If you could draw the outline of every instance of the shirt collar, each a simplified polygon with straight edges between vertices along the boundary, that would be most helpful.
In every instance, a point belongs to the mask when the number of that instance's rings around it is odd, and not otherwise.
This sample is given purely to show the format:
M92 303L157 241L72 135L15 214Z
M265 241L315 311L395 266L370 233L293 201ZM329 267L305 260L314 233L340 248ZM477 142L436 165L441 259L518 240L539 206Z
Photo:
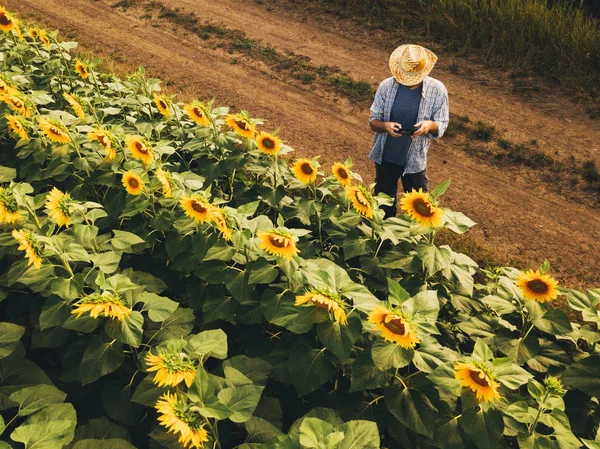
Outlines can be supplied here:
M429 76L427 76L423 79L423 83L421 95L424 99L426 97L427 93L431 86L431 80ZM394 77L393 79L394 83L396 83L399 88L400 84Z

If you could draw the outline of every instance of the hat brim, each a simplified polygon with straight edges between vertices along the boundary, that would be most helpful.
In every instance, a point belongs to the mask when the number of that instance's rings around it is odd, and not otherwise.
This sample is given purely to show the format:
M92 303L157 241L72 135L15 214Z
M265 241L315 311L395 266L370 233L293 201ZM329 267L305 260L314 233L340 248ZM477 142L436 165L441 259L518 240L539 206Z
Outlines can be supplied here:
M403 71L400 65L400 58L406 46L404 45L397 48L392 54L389 62L390 70L394 78L401 84L408 86L413 86L419 84L431 72L437 61L437 57L433 52L428 49L423 47L426 54L426 62L425 66L421 71L414 73Z

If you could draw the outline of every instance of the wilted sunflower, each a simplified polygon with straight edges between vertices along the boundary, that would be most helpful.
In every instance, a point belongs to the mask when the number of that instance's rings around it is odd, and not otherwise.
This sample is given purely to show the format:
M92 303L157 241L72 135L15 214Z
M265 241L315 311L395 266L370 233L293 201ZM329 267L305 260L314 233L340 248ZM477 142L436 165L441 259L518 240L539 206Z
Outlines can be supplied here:
M159 414L158 420L161 425L167 428L168 432L175 434L180 434L178 441L182 444L184 448L193 448L200 449L204 447L204 443L209 441L207 432L204 428L204 418L194 410L190 406L184 399L179 400L176 393L171 394L167 392L159 398L155 406Z
M356 186L346 186L346 192L348 197L351 201L354 208L358 213L368 218L373 218L374 212L373 206L374 200L372 196L364 186L360 185Z
M10 132L14 135L18 137L23 140L28 140L29 138L24 126L20 119L17 116L6 114L5 117L7 121L7 125Z
M32 265L38 270L42 264L41 251L42 253L42 247L41 243L37 241L34 235L31 231L25 229L19 230L12 230L12 235L19 244L18 250L25 251L25 256L28 260L28 266Z
M131 308L127 306L124 300L117 294L113 294L105 291L103 294L98 293L94 293L83 298L75 304L75 308L70 312L78 318L83 314L89 312L91 318L97 318L101 315L111 319L116 319L123 322L132 312Z
M155 172L156 177L162 185L162 192L164 197L169 198L172 196L172 187L170 179L170 174L159 167Z
M518 279L516 284L520 289L523 295L527 299L542 302L548 302L557 298L558 294L558 281L547 274L542 274L538 269L537 271L529 270L522 273Z
M63 94L64 99L69 103L73 110L80 120L84 120L85 118L85 112L83 107L76 97L72 95L65 92Z
M112 145L112 139L110 134L105 130L101 128L97 128L87 134L87 136L90 140L99 142L103 146L106 151L106 161L112 161L116 156L116 149Z
M161 387L169 386L173 387L184 381L187 387L192 386L196 372L196 365L194 361L190 359L180 351L169 351L167 348L158 350L158 356L148 353L145 359L148 366L148 372L156 372L153 382Z
M72 201L70 194L61 192L58 188L54 187L47 197L45 205L48 215L60 226L64 226L68 228L72 217L69 207Z
M27 105L25 101L21 96L21 94L13 90L12 93L0 95L0 101L1 101L9 105L9 107L19 114L25 117L31 117L31 109Z
M229 218L227 213L224 209L217 207L213 206L213 208L211 211L210 218L214 225L218 228L222 235L227 241L232 239L233 232L229 224Z
M168 118L171 114L169 103L170 103L169 99L166 96L153 93L153 96L154 102L158 109L161 114L162 115L166 118Z
M185 197L180 200L180 206L188 217L192 218L196 222L201 224L211 220L211 215L214 208L208 201L207 199L199 195L189 197Z
M256 136L255 141L257 146L264 154L271 155L276 155L281 151L282 143L281 139L271 134L265 132L261 132Z
M253 138L255 134L255 127L250 119L241 114L230 114L226 116L225 123L234 130L235 133L243 137L249 138Z
M8 13L5 8L0 6L0 28L3 32L7 33L14 29L17 25L17 20Z
M338 163L334 163L332 168L332 172L335 176L339 184L343 186L348 186L351 184L352 180L351 174L348 168L345 164Z
M8 82L4 79L0 77L0 94L5 95L10 95L15 93L16 89Z
M24 218L24 215L18 210L18 206L15 199L7 189L0 187L0 223L14 224L20 221Z
M86 79L89 75L89 71L87 65L85 64L79 60L77 60L75 64L75 70L82 79Z
M40 128L42 129L49 140L59 143L70 143L71 139L66 129L62 125L55 121L47 119L41 119L39 123Z
M44 45L46 48L50 47L51 43L47 36L47 34L46 30L39 30L38 36L40 40Z
M401 205L401 209L405 211L412 219L418 222L421 226L428 227L439 227L442 223L444 214L442 209L435 206L429 194L419 189L418 191L414 190L408 193L400 200Z
M347 325L347 317L345 311L346 303L337 295L331 292L329 292L322 290L314 289L303 295L296 297L295 306L299 306L304 304L308 304L328 311L333 313L334 319L337 322L343 325Z
M308 184L317 180L317 169L312 161L307 159L299 159L294 162L292 169L292 172L297 179L304 184Z
M141 177L137 174L131 171L128 171L123 174L122 179L122 184L125 188L128 193L135 196L141 194L143 190L144 186L144 182Z
M378 305L369 315L368 320L370 323L375 324L377 330L381 331L383 337L386 341L393 342L406 349L415 347L420 341L413 327L408 320L394 311Z
M184 110L190 119L194 121L197 124L201 126L207 126L210 124L210 120L208 116L208 112L205 106L201 103L195 103L189 104L184 106Z
M294 237L286 231L279 229L275 229L271 231L258 231L257 236L259 239L259 247L269 253L283 258L291 261L294 256L298 255L299 251L295 243Z
M485 369L481 366L477 366L477 362L473 363L457 363L454 367L455 375L455 379L461 381L461 386L470 388L476 395L477 400L481 402L489 402L494 401L500 398L500 395L498 391L499 385L491 376L487 369Z
M125 143L128 149L132 154L135 159L140 160L147 165L151 163L154 159L152 150L146 142L139 136L126 136Z

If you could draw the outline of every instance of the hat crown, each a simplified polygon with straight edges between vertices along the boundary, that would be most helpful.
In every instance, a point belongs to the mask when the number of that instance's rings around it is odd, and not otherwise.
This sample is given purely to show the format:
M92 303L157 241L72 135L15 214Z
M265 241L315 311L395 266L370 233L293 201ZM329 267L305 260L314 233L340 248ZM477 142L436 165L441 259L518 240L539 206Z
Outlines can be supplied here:
M425 68L427 61L426 53L422 47L416 46L411 45L404 49L399 62L403 70L410 73L417 73L421 71Z
M389 66L393 75L398 82L404 85L413 86L421 82L431 71L437 60L437 56L429 50L418 45L410 44L404 44L394 50L390 57Z

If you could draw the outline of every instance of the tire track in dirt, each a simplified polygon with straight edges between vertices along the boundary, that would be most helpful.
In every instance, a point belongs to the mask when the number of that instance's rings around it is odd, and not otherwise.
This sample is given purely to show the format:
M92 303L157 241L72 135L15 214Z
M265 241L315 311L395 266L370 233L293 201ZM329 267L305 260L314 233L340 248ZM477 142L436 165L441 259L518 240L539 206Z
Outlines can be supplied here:
M152 26L140 18L139 9L125 13L110 7L110 1L45 0L42 4L35 0L6 0L6 6L18 13L44 22L74 37L88 48L118 55L132 64L144 64L148 73L173 84L175 88L195 92L202 98L216 96L218 102L236 106L266 119L265 129L282 128L281 135L303 155L323 155L324 162L343 160L350 154L355 161L355 168L368 180L372 180L373 168L367 157L371 136L366 123L368 112L342 100L336 102L330 94L292 85L256 62L243 60L241 64L231 64L231 56L222 50L208 48L204 41L185 32ZM451 177L453 184L443 203L481 223L479 227L495 250L517 254L540 264L546 256L551 262L560 277L573 283L600 284L600 275L594 271L600 252L599 212L551 193L527 171L513 167L509 170L502 170L466 156L460 148L454 148L442 139L431 147L429 167L433 184ZM310 42L333 44L334 40L345 38L317 27L306 29L307 24L289 20L280 25L287 36L310 37ZM349 39L342 42L354 63L352 67L339 67L362 79L358 67L370 67L374 62L373 56L363 60L366 54L379 54L377 48L353 48L357 41ZM244 2L236 2L240 10L248 8L255 13L238 23L250 28L253 23L266 23L264 10ZM168 2L171 7L186 5L206 8L200 17L207 17L210 2L182 0ZM331 65L334 58L317 45L307 43L296 52L306 54L316 50ZM467 97L474 93L464 92L454 94L450 91L453 106L461 95ZM371 75L384 78L385 51L381 71ZM222 0L221 5L234 5L230 0Z

